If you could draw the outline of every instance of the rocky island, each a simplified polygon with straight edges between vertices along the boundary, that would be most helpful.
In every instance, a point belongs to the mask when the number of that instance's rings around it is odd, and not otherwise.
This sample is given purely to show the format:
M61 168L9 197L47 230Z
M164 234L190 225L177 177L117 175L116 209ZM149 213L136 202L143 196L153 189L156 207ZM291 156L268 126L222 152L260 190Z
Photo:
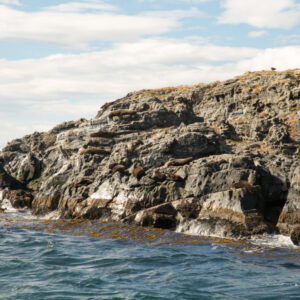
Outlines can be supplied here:
M0 200L9 199L14 208L29 207L34 215L55 215L60 218L79 218L112 220L140 225L171 229L180 232L238 238L259 234L276 232L290 236L295 244L300 244L300 69L280 72L272 71L249 72L228 81L133 92L121 99L104 104L92 120L83 119L62 123L47 132L37 132L11 142L0 152Z

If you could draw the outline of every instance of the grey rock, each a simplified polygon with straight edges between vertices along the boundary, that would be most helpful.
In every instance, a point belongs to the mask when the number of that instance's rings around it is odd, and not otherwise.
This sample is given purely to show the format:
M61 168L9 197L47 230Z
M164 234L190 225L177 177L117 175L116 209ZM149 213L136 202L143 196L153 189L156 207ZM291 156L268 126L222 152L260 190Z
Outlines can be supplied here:
M228 81L184 87L133 92L122 98L102 106L94 119L65 122L58 125L48 132L37 132L12 141L0 153L0 189L8 188L13 205L24 206L19 196L27 194L26 206L31 206L33 214L42 215L55 211L63 218L108 219L201 234L215 234L238 237L278 230L284 234L290 235L300 223L300 131L300 99L299 94L300 72L296 70L283 72L250 72Z

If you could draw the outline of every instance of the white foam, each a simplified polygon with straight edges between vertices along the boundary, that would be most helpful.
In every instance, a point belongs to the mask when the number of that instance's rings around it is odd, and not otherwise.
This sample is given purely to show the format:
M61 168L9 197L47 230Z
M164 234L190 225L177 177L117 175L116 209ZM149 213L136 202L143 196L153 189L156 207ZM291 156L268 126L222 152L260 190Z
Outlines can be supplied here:
M221 238L225 238L221 227L215 226L213 229L211 226L204 223L198 223L195 219L190 221L181 221L177 227L176 232L190 235L201 236L208 236ZM250 241L253 245L262 246L273 248L299 249L300 247L294 245L289 236L287 236L276 234L265 234L263 235L258 235L251 237Z
M11 204L10 200L8 199L3 199L1 203L1 208L3 209L7 212L17 212L18 210L14 208L13 207Z
M4 200L3 199L3 190L0 190L0 201Z
M261 246L265 246L273 248L283 248L296 249L300 248L299 246L294 245L289 236L286 236L278 234L273 234L269 235L265 234L267 235L261 235L253 236L250 241L254 244L257 245Z

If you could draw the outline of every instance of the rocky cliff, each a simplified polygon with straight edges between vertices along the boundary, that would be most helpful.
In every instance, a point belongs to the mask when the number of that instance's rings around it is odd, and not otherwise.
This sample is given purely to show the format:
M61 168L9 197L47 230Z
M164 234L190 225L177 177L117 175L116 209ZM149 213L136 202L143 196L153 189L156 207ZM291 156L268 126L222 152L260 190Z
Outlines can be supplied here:
M251 72L227 81L154 90L145 90L129 93L126 97L104 105L93 119L67 122L58 125L48 132L37 132L12 141L0 152L0 189L4 190L1 197L10 199L14 207L30 207L34 215L45 215L55 211L62 218L108 219L148 226L173 229L184 232L211 235L216 234L231 237L239 237L275 231L291 236L296 244L299 237L300 211L300 70L291 70L283 72L268 71Z

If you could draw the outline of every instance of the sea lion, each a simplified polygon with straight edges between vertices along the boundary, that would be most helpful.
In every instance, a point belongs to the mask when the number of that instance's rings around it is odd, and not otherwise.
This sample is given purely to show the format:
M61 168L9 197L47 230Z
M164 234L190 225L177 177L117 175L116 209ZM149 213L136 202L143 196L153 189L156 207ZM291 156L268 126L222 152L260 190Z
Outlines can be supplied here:
M90 137L94 137L95 138L100 137L107 138L111 138L115 136L115 132L111 131L113 132L104 131L100 130L94 133L90 134Z
M167 177L169 180L176 181L183 181L183 177L182 179L178 174L174 173L167 173Z
M145 177L145 172L143 168L141 167L138 167L134 168L132 172L132 176L136 177L138 180L142 178L144 175Z
M160 170L155 169L152 176L153 179L158 181L162 181L166 180L166 173L162 172L158 171Z
M253 192L254 186L247 181L243 180L240 181L235 183L233 183L230 187L230 189L236 189L243 188L247 190L249 192Z
M167 166L180 166L188 163L193 160L193 157L186 157L188 158L184 158L174 159L172 160L167 163Z
M118 116L118 117L126 115L132 115L136 114L136 111L135 111L128 109L117 109L119 110L115 110L111 112L110 111L109 118L113 118L114 116Z
M112 171L113 173L118 172L122 173L123 172L127 169L126 168L125 166L121 164L119 164L115 165L112 169Z
M77 188L81 186L84 186L92 184L94 180L90 178L82 178L82 179L74 183L74 188Z
M161 181L167 180L174 181L181 181L183 180L178 174L170 172L160 172L159 170L155 170L152 177L154 180Z

